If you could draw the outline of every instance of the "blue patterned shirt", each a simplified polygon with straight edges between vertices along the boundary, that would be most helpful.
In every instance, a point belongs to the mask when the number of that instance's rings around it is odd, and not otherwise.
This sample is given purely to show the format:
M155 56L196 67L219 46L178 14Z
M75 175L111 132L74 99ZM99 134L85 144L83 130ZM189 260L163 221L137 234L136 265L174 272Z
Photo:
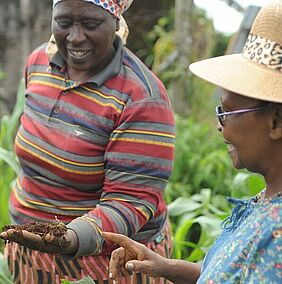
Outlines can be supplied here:
M199 284L228 283L246 283L250 284L254 283L267 284L282 283L282 198L281 196L268 200L262 200L263 191L260 194L246 201L239 200L230 198L229 201L236 205L232 212L231 216L222 223L223 229L222 233L219 237L206 256L203 265L201 275L197 283Z

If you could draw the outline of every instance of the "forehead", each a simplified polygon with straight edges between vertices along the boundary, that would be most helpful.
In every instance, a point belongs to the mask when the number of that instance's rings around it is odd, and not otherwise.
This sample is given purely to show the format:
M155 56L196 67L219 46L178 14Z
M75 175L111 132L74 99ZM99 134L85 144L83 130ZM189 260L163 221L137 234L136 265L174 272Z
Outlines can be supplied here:
M53 12L53 16L57 17L60 16L66 16L70 17L83 18L83 17L97 19L113 18L113 16L108 12L104 9L96 5L86 2L79 0L66 0L61 2L60 2L54 7Z
M255 105L259 103L260 101L256 99L251 98L244 96L241 95L224 89L221 89L221 98L222 104L232 105L239 106L246 106Z

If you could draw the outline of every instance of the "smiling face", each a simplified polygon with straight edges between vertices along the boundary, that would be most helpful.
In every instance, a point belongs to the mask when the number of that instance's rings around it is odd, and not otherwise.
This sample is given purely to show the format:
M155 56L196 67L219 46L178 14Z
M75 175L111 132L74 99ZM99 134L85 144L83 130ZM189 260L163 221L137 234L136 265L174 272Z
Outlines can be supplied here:
M59 51L65 59L70 77L74 80L77 79L85 79L90 76L95 75L105 68L110 61L114 53L114 47L113 45L115 34L119 27L118 20L108 12L99 6L79 0L65 0L56 5L53 10L52 29Z
M271 127L271 113L274 111L270 109L261 111L244 113L245 114L236 114L227 116L224 125L224 127L218 126L223 135L225 143L228 145L228 152L231 158L234 167L238 169L246 168L253 172L258 172L263 174L266 170L266 165L267 161L271 155L272 140L269 135L269 130ZM262 105L262 101L245 97L224 90L221 98L223 110L228 111L257 107Z

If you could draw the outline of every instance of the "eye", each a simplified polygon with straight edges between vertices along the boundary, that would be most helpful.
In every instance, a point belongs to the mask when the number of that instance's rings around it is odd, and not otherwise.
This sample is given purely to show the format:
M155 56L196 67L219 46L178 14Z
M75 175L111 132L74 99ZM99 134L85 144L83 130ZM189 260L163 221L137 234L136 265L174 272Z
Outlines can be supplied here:
M90 21L83 21L82 24L83 25L85 29L92 30L96 29L101 23L102 22Z
M71 27L72 23L69 19L56 19L56 21L61 28L65 29Z

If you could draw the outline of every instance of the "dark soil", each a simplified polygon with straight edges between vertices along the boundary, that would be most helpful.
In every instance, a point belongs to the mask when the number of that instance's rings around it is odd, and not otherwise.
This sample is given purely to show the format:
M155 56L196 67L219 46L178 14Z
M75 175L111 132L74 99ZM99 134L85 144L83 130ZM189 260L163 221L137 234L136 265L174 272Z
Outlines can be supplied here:
M59 222L54 223L42 222L33 222L35 223L31 223L22 225L7 225L2 228L3 233L9 229L14 229L18 234L22 234L22 230L25 230L35 234L39 235L44 239L47 234L50 234L55 236L59 238L63 236L66 232L67 230L66 226L63 223Z

